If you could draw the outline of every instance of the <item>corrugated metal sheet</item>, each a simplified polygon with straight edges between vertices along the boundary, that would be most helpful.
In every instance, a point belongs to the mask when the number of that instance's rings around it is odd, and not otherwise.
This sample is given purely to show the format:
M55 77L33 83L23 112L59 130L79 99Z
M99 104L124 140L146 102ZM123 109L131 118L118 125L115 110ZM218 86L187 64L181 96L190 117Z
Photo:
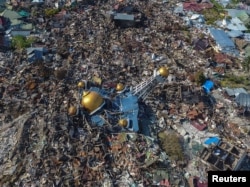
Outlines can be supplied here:
M234 42L230 39L228 35L224 30L212 28L209 28L210 35L214 38L219 49L222 52L236 56L240 55L239 54L239 52L236 48Z
M244 21L242 22L246 21L249 17L246 11L245 10L233 9L227 9L225 10L229 13L227 14L232 17L232 18L237 17L242 21Z
M230 22L226 27L230 30L235 30L244 31L248 30L245 26L244 24L239 18L235 17L233 18L232 18Z
M237 104L241 105L239 106L250 107L250 94L240 93L236 98L236 100Z
M235 48L235 46L234 42L230 39L225 31L219 29L211 28L209 29L210 31L210 33L214 39L215 39L217 44L222 48L225 48L230 47Z
M247 91L243 88L235 88L233 89L229 88L225 88L226 93L230 96L236 96L240 94L241 93L247 94Z
M27 54L31 54L34 50L35 51L47 52L47 49L43 47L28 47L30 48L26 48Z
M233 38L242 36L244 33L242 31L238 30L230 30L232 31L228 31L227 33L230 37L234 37Z
M243 35L244 39L245 40L249 42L250 42L250 33L244 33L244 37Z
M25 36L29 36L31 31L23 30L12 30L11 33L12 36L17 36L18 35Z
M115 14L114 19L117 20L123 20L134 21L134 15L124 14L120 13L116 13L118 14Z

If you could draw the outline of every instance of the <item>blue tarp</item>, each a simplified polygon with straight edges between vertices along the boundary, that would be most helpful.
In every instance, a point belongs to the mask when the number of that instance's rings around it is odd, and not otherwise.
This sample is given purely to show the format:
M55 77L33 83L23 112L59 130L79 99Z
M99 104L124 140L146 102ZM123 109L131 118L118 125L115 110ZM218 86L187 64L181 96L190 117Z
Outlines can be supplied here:
M204 144L209 145L213 144L217 145L220 141L220 138L216 137L210 137L209 139L205 140Z
M214 83L212 81L208 80L202 85L204 86L202 86L205 92L208 93L209 93L214 86Z

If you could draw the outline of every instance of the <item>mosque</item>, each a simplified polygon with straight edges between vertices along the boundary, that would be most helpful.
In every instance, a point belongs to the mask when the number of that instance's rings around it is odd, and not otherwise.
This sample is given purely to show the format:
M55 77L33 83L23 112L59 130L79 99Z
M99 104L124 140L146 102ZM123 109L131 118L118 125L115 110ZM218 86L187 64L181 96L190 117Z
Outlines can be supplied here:
M160 67L159 69L155 69L153 75L146 80L133 87L128 87L120 83L116 85L115 89L107 90L97 87L89 86L87 81L82 81L78 83L79 93L80 94L79 98L80 106L78 110L76 106L71 106L68 111L69 116L73 116L80 111L81 115L85 115L86 119L91 122L91 125L104 126L102 125L107 124L118 125L121 129L125 129L130 131L137 132L139 131L138 116L139 112L139 101L145 100L148 95L154 88L157 84L165 81L169 75L169 71L167 67Z

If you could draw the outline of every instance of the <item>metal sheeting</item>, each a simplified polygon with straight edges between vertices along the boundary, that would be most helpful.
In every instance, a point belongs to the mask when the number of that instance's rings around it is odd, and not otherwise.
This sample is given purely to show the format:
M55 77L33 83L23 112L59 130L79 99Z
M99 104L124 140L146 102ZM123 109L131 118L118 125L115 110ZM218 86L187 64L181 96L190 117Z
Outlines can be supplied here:
M236 96L240 94L241 93L247 94L247 91L243 88L225 88L226 93L230 96Z
M227 48L229 47L234 49L235 47L234 43L233 42L228 36L225 31L219 29L211 28L210 27L210 32L213 38L215 39L217 44L222 48Z
M250 107L250 94L242 93L240 93L236 98L236 103L240 105L240 106L249 107Z

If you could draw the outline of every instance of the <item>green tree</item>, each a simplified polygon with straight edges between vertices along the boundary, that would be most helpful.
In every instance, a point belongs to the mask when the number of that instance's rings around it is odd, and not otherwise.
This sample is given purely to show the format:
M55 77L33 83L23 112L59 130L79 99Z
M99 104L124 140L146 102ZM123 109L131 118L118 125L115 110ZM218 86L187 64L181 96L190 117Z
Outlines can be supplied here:
M244 71L250 72L250 56L247 56L244 60L242 64Z
M45 16L50 17L51 17L58 13L59 11L59 9L58 9L49 8L45 9Z
M199 85L201 85L205 82L206 78L203 72L201 71L199 71L195 73L194 76L195 82Z
M158 135L159 139L160 139L161 145L164 151L169 155L172 160L176 160L176 161L185 159L184 158L184 155L182 146L180 138L177 134L173 133L168 133L168 134L164 132L160 132Z
M34 39L32 38L27 38L23 36L19 35L15 36L14 36L11 41L11 46L16 49L21 49L25 48L30 47L30 46L34 41Z

